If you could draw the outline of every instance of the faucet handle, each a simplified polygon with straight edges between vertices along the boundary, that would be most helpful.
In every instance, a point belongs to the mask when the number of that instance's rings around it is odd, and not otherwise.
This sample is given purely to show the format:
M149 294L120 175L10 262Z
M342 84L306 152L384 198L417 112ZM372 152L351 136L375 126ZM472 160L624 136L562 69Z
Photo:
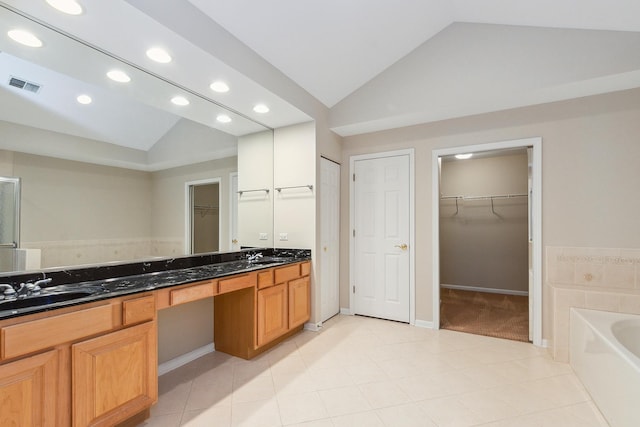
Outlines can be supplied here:
M16 292L14 288L10 286L6 288L5 287L4 293L3 291L4 295L14 295Z

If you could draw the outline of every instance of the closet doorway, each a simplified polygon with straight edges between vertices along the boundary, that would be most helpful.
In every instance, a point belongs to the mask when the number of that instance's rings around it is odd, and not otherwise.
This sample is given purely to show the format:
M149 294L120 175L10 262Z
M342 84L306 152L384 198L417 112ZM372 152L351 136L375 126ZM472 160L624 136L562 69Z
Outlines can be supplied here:
M539 220L535 213L539 211L539 179L534 166L540 151L539 138L433 152L437 171L437 195L434 199L434 232L437 237L434 247L435 258L434 291L434 319L437 327L521 341L532 341L540 346L540 302L539 263Z
M195 254L211 252L216 252L220 250L220 179L201 180L203 181L186 182L186 190L187 208L186 217L186 248L188 254Z

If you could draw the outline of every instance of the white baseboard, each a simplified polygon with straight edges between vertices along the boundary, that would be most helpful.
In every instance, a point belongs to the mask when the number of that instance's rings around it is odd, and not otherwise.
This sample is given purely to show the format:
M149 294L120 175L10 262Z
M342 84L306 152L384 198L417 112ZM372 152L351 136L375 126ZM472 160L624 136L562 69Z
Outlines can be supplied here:
M305 323L303 329L306 330L316 332L322 329L322 322L318 322L320 323Z
M350 309L348 308L340 308L340 314L345 315L352 315L352 313Z
M456 285L446 284L439 285L443 288L453 289L458 290L475 291L491 293L511 295L524 296L529 296L527 291L510 290L495 288L488 288L477 286Z
M434 326L432 321L428 321L416 319L414 325L414 326L418 327L423 328L433 329L433 325Z
M211 353L215 351L214 343L211 343L196 349L188 353L182 355L163 363L158 366L158 376L162 375L180 367L205 355Z
M547 339L542 339L541 343L541 347L544 348L549 348L549 343Z

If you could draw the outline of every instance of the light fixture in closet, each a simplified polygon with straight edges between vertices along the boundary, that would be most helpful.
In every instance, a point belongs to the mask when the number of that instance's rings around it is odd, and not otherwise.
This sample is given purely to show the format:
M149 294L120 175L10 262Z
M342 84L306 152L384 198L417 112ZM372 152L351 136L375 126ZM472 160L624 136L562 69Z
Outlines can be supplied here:
M473 155L473 153L467 153L463 154L456 154L455 157L456 159L463 160L471 158Z

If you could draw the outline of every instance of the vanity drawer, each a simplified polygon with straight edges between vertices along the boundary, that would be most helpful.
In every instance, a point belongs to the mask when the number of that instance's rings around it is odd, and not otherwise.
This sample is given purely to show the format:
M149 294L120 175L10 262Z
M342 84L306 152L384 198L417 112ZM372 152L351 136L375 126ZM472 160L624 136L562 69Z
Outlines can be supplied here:
M101 306L23 323L5 327L1 329L1 355L3 359L10 358L46 349L61 344L110 330L115 327L114 323L112 306L109 304Z
M241 289L251 287L255 285L257 280L257 273L251 274L246 274L234 276L227 279L223 279L219 281L219 293L225 293L230 292Z
M266 287L271 286L275 283L274 280L274 273L273 269L268 269L270 270L261 271L258 272L257 283L258 290Z
M170 291L170 305L172 306L189 302L211 297L217 294L216 283L212 281L208 281L201 284L179 289L173 290Z
M122 304L123 320L123 325L130 325L154 319L156 311L155 302L155 297L152 295L142 297L124 301Z
M275 283L282 283L300 277L300 264L294 264L288 266L277 268L275 270Z
M306 276L310 274L310 269L311 263L308 261L307 261L300 264L301 274L301 276Z

